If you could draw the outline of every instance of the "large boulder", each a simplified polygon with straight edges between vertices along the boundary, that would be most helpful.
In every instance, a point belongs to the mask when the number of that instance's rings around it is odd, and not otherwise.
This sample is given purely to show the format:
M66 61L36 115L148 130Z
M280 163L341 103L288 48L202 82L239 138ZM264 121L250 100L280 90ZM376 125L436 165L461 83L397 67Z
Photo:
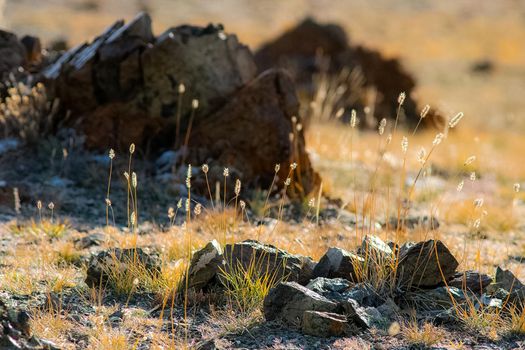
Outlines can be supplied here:
M385 118L395 118L398 106L397 101L398 95L402 92L407 93L400 118L405 119L408 124L414 125L419 119L419 113L416 102L411 96L416 84L415 80L411 74L407 72L398 59L385 57L375 50L357 45L350 45L346 34L343 28L334 24L322 24L315 22L312 18L308 18L273 40L261 46L255 54L257 65L262 70L272 67L283 67L291 71L300 87L308 93L313 93L312 83L320 73L325 74L345 89L338 100L334 110L345 108L349 115L350 109L356 109L362 120L366 119L363 110L365 106L369 106L370 90L375 92L375 103L373 107L375 121ZM440 118L432 112L423 122L434 122ZM361 123L362 126L375 126L375 123Z
M254 240L248 240L238 243L226 245L224 252L224 258L226 261L226 270L242 268L243 270L247 270L251 267L260 275L268 274L273 280L278 281L283 280L297 282L301 284L306 284L311 279L314 263L310 258L302 256L294 255L270 245L260 243Z
M400 248L399 259L397 270L397 276L403 286L407 288L418 287L429 287L436 286L445 281L449 280L454 274L459 263L446 246L440 240L428 240L418 243L405 245Z

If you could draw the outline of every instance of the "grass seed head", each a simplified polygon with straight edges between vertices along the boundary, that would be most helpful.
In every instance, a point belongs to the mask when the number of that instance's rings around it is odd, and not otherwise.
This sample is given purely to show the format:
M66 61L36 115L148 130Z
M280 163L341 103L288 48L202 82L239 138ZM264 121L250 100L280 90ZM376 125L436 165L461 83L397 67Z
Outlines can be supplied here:
M424 119L427 115L430 110L430 106L428 105L429 104L425 105L420 114L421 119Z

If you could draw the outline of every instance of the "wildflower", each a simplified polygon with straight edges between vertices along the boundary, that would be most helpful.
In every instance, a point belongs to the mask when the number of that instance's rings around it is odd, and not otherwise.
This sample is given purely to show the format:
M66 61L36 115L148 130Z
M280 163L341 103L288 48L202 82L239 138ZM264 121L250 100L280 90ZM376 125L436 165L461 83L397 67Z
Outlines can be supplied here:
M241 181L238 179L236 179L235 185L234 192L236 196L239 196L241 189Z
M402 151L406 154L407 150L408 150L408 141L407 137L403 136L401 144Z
M424 119L428 113L430 109L430 107L427 103L427 105L425 105L420 114L421 119Z
M110 149L109 152L109 157L111 160L115 158L115 151L112 149Z
M401 105L404 103L406 96L405 92L401 92L398 97L398 104Z
M464 116L463 112L459 112L461 113L456 114L456 116L455 116L450 120L449 125L450 128L454 128L460 121L463 117Z

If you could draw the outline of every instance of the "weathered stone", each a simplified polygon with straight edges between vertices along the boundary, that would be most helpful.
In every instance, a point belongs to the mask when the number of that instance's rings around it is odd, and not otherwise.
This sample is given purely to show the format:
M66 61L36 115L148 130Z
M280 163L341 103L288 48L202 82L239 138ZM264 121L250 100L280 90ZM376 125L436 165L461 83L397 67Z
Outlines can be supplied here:
M461 290L455 287L446 287L442 286L434 289L430 289L420 290L416 292L411 292L405 296L409 303L410 304L415 304L419 309L426 310L432 310L448 308L452 307L465 301L466 299L465 293Z
M280 164L279 179L287 179L292 161L297 164L297 168L293 173L289 193L303 194L310 193L319 183L319 176L312 168L308 155L305 150L305 140L302 131L294 131L292 117L297 117L297 123L303 123L298 115L299 103L294 86L288 74L279 70L271 70L262 74L236 93L223 108L214 113L196 127L192 133L189 144L190 150L204 149L208 151L200 153L215 160L211 164L227 165L237 170L243 183L250 187L269 188L275 176L275 164ZM198 158L192 151L190 158L193 164L205 163L207 159ZM221 172L216 176L209 174L211 183L224 180ZM294 134L294 140L290 142L290 134Z
M455 272L459 264L447 247L440 240L429 240L401 248L400 249L399 263L397 269L397 276L402 284L405 288L420 287L430 287L435 286L451 278Z
M108 273L112 273L119 274L130 268L130 264L140 264L140 268L153 275L160 273L161 269L161 262L157 253L150 252L146 249L140 248L132 248L124 249L117 248L103 251L95 255L92 255L89 261L85 283L89 286L94 287L104 286L108 279Z
M350 299L354 300L359 303L359 305L366 307L376 307L382 304L383 302L382 298L380 297L372 286L366 283L358 283L350 289L343 293L343 297L345 300Z
M358 277L356 273L356 267L361 266L364 262L364 258L340 248L330 247L320 260L313 271L313 277L344 278L354 281L357 281Z
M464 272L459 272L452 276L452 278L447 282L448 286L470 291L474 293L480 293L484 291L488 285L492 284L492 278L485 274L474 271L466 271Z
M346 316L334 313L315 311L305 311L303 315L301 330L305 334L321 337L341 336L345 334L348 328L348 324Z
M254 240L247 240L243 242L225 245L224 256L227 265L226 269L236 268L240 265L246 270L251 264L260 275L267 274L277 281L284 280L297 282L301 284L306 284L311 279L313 268L313 261L307 257L290 254L273 246L260 243Z
M310 281L306 286L309 289L331 300L336 301L340 301L344 299L343 294L353 285L350 281L340 278L329 278L319 277Z
M509 270L504 270L498 266L496 269L495 278L495 282L499 288L502 288L510 293L512 290L518 290L523 288L524 286L522 282Z
M301 326L303 316L305 311L313 311L334 312L338 309L338 304L330 300L295 282L283 282L272 288L264 300L264 312L265 318L269 321L279 319L291 326L298 328Z
M369 328L375 325L381 324L383 322L383 318L376 308L372 307L364 307L359 304L356 300L348 299L341 303L345 313L348 318L349 322L353 322L360 327L365 328Z
M212 283L216 278L221 268L224 268L225 261L220 244L215 240L213 240L200 250L193 255L188 272L188 284L190 288L201 289Z

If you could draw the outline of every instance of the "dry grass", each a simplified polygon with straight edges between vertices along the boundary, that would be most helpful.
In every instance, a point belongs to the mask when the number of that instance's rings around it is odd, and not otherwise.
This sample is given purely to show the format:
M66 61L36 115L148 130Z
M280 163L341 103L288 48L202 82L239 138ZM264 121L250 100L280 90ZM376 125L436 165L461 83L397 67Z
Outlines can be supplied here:
M414 321L413 321L402 327L402 333L404 338L410 346L417 348L424 349L430 348L438 344L444 340L444 331L438 327L426 322L421 325Z

